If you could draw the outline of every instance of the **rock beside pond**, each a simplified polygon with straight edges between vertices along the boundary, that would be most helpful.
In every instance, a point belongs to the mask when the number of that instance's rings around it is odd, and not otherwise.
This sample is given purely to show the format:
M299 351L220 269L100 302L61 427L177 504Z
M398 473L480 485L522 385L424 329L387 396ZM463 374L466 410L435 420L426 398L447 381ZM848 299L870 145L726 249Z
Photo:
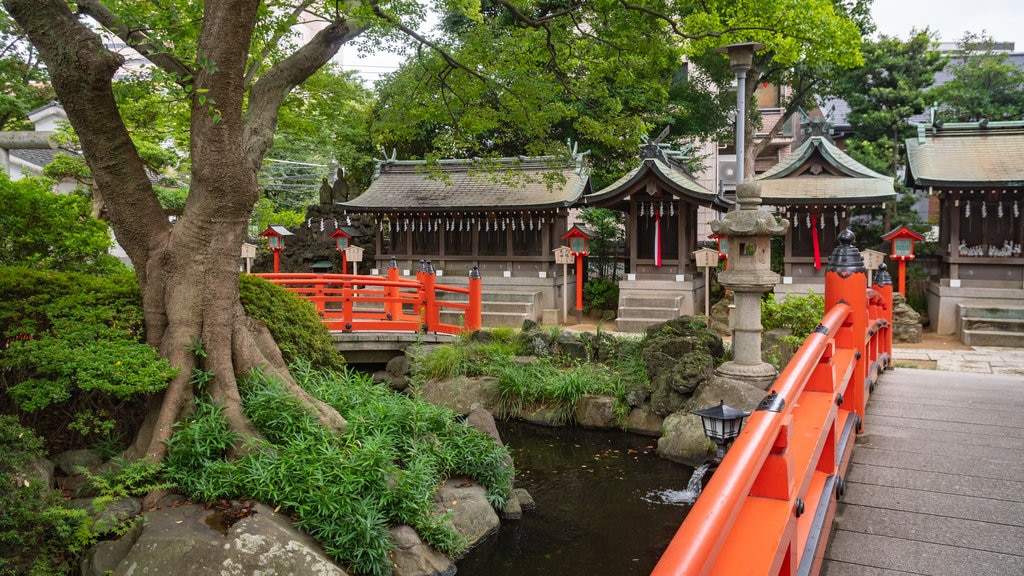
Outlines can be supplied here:
M115 543L98 546L87 555L83 570L84 576L96 576L110 572L115 576L131 574L282 574L328 576L345 576L345 572L329 560L314 540L294 527L288 518L259 503L253 515L243 518L226 529L226 533L217 530L208 523L218 512L199 505L186 505L147 511L138 533L130 533L122 538L137 537L131 547Z
M420 386L419 392L423 400L430 403L447 407L457 414L464 415L468 414L473 406L477 404L491 412L496 412L500 399L500 393L499 382L497 378L486 376L472 378L463 376L444 381L431 381Z
M586 394L579 398L575 406L575 419L579 425L592 428L611 428L616 426L616 420L615 407L618 401L613 396Z
M657 443L658 456L673 461L697 467L715 455L716 445L705 436L702 423L700 417L681 411L672 414L665 418L662 430L662 434Z
M512 491L513 498L514 496L520 504L522 510L527 511L532 510L536 508L536 504L532 496L528 491L522 488L514 488Z
M655 413L647 406L642 408L633 408L630 412L627 423L627 428L629 432L643 435L656 437L661 435L664 420L663 417Z
M500 519L486 497L486 488L467 479L453 478L445 481L434 495L435 509L439 515L447 514L447 521L455 531L464 536L471 548L498 530Z
M674 461L694 466L700 465L715 455L716 445L705 436L700 418L689 411L715 406L721 401L737 409L753 411L765 395L764 391L748 383L717 376L703 385L685 404L683 409L667 417L662 428L662 435L658 442L658 453L661 457Z
M392 574L403 576L453 576L456 572L456 566L445 556L434 550L424 542L412 527L402 525L390 529L391 540L396 545L392 555Z

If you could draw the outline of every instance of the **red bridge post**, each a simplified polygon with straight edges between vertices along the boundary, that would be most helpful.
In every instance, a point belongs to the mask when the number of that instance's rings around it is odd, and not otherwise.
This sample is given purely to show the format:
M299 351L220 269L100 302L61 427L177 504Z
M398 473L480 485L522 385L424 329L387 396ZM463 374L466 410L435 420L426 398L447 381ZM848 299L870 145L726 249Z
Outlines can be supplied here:
M464 325L466 330L471 331L475 331L480 329L482 325L482 280L477 265L474 265L469 274L469 297L468 308L466 312Z
M389 285L385 290L385 294L387 298L385 305L385 311L389 320L398 320L401 312L401 303L397 301L398 289L395 285ZM387 267L387 279L393 282L397 281L399 277L398 265L394 256L392 256Z
M893 297L893 285L891 276L887 270L887 266L883 263L873 278L873 288L878 292L885 304L884 309L881 314L881 318L885 320L887 325L884 329L884 333L880 338L879 354L886 354L886 364L891 362L893 350L892 347Z
M867 272L858 249L853 244L856 235L848 229L841 232L838 237L840 244L834 251L829 261L825 276L825 311L829 310L841 302L848 304L852 310L835 337L836 344L841 347L855 349L857 357L848 389L847 401L851 403L852 409L863 422L868 391L866 382L868 359L865 347L865 335L867 327Z

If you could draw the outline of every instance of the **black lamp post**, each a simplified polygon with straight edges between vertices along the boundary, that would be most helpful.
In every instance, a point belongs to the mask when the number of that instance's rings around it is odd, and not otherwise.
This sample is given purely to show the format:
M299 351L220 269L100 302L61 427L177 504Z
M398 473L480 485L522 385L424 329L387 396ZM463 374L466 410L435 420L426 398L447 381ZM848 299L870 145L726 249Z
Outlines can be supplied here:
M737 409L727 405L721 400L719 405L704 409L690 412L701 417L706 436L717 444L716 457L720 459L725 455L726 445L738 436L742 427L743 419L752 413Z

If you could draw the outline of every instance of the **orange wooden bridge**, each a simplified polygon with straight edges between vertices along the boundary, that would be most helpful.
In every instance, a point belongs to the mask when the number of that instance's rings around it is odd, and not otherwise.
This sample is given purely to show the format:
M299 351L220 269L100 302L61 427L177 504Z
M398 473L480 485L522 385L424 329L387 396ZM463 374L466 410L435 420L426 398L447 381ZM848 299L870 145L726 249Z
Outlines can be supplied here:
M285 273L256 275L281 286L313 304L317 312L329 330L344 332L368 331L381 332L427 332L451 334L480 329L482 291L480 274L475 267L470 273L468 288L439 285L430 263L422 261L415 279L399 277L397 266L388 266L387 277L339 274ZM459 323L445 323L441 321L442 312L448 310L458 312Z
M821 567L839 497L844 493L846 472L856 435L864 431L866 403L881 372L889 365L891 358L892 285L887 273L875 275L875 285L869 288L862 258L852 246L838 247L826 274L825 315L816 330L806 339L731 447L653 571L652 576L720 574L725 575L778 575L817 574ZM835 255L845 248L847 252L842 259Z

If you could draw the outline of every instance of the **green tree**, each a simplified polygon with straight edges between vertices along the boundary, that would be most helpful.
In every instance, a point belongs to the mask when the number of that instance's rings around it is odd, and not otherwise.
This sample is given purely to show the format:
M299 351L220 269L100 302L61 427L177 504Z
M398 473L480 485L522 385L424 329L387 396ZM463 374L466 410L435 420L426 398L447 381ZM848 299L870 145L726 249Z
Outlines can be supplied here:
M4 174L0 172L0 230L5 231L0 237L0 266L22 266L40 269L76 271L107 272L121 267L120 262L106 253L112 244L107 225L91 217L89 200L80 194L59 195L53 192L54 181L44 178L28 178L12 181Z
M845 73L838 85L838 95L849 103L851 111L847 117L854 133L847 141L848 151L860 162L881 173L895 175L904 153L903 140L912 135L913 128L907 123L908 119L925 111L929 101L927 89L933 84L935 73L942 69L946 62L935 48L935 42L931 31L912 31L908 40L882 35L878 40L865 42L862 48L864 64Z
M967 33L958 43L957 48L951 55L949 70L953 76L949 81L932 89L932 97L939 105L940 117L949 121L970 122L984 119L996 121L1024 119L1024 71L1009 60L1007 51L997 51L992 38L982 34Z
M635 149L642 137L661 126L670 125L669 141L687 138L711 138L727 126L726 115L736 101L718 89L735 78L715 48L733 42L757 40L769 46L763 58L787 68L799 63L809 66L851 66L859 62L857 21L830 0L762 0L698 2L601 3L510 2L494 0L480 3L478 10L454 10L442 22L456 34L438 55L437 51L412 59L383 87L373 129L387 149L394 147L410 156L449 156L537 154L563 150L566 139L578 141L583 149L591 149L597 186L605 184L635 162ZM688 74L680 66L683 55L700 71ZM484 72L463 63L485 63Z
M53 90L46 81L46 73L33 46L25 40L24 34L17 23L5 13L0 13L0 44L3 48L0 52L0 83L4 88L0 93L0 130L31 130L32 128L26 117L27 113L53 99Z

